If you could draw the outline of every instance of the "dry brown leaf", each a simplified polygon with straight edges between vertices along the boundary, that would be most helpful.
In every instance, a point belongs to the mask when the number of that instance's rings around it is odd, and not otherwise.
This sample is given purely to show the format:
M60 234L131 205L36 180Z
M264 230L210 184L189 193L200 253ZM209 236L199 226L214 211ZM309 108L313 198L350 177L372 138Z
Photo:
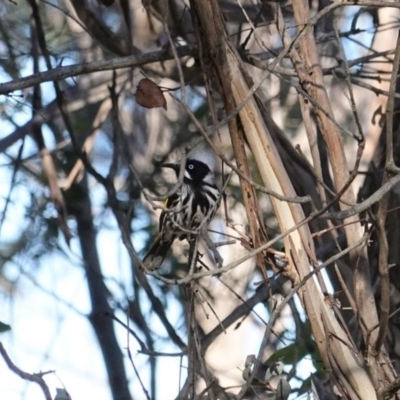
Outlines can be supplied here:
M167 107L166 100L160 87L149 79L145 78L139 82L135 96L136 96L136 102L140 105L146 108L152 108L163 107L166 111Z
M51 155L45 147L41 152L42 165L43 171L47 179L49 187L51 200L52 200L58 214L58 218L59 228L63 234L66 241L69 247L71 238L73 237L68 226L67 221L67 215L66 208L63 195L59 186L58 181L56 169L54 162Z

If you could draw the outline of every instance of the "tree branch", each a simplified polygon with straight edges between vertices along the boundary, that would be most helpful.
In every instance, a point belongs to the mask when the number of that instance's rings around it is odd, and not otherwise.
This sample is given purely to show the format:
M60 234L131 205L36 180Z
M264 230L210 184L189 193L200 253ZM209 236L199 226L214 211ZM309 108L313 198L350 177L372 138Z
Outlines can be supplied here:
M44 396L46 400L52 400L51 397L50 391L46 383L42 377L46 374L53 373L53 371L42 372L38 373L30 374L21 370L12 362L5 349L1 341L0 344L0 352L8 368L17 375L21 378L28 381L37 383L43 391Z
M64 67L59 67L43 72L35 74L16 80L0 84L0 94L6 95L14 91L30 87L45 82L62 80L71 77L94 72L136 67L156 62L165 61L173 59L173 54L169 51L162 50L158 51L124 57L114 58L110 60L95 61L88 63L76 64ZM192 56L196 54L196 47L187 45L176 49L179 57Z

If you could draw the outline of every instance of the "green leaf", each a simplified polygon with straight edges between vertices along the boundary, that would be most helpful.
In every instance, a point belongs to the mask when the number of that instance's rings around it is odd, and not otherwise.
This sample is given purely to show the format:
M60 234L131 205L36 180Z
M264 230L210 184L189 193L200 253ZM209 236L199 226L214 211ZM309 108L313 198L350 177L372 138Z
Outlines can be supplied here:
M0 333L5 332L11 330L11 326L0 321Z
M307 355L311 353L310 352L306 345L292 344L278 350L269 357L263 364L269 365L281 359L286 364L292 364L299 361Z

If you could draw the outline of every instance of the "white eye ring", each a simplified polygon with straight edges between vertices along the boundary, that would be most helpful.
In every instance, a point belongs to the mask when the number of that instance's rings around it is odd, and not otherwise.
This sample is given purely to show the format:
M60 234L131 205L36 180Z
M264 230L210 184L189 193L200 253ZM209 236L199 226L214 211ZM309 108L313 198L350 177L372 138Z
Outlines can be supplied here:
M194 167L194 165L193 164L189 164L188 167L188 169L192 170Z

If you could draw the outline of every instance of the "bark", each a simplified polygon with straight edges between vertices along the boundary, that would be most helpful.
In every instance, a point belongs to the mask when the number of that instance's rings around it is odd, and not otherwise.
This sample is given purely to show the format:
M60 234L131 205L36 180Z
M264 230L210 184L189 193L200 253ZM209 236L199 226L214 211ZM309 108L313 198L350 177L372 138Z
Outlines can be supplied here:
M337 320L333 317L312 280L308 280L300 291L300 296L309 318L315 339L325 365L331 373L341 391L353 399L362 398L376 398L375 390L358 356L347 346L348 338ZM220 83L220 91L228 113L244 100L250 91L249 80L239 57L232 45L228 36L216 0L206 3L194 2L208 51ZM295 196L294 190L260 112L255 100L250 98L239 112L240 122L264 183L267 188L286 196ZM313 244L308 227L303 225L296 231L290 233L285 239L286 254L290 261L286 274L295 284L299 283L309 272L309 256L315 260ZM299 204L282 202L272 196L271 200L282 232L288 231L292 227L304 220L304 214ZM336 175L340 188L344 187L348 173L344 172L343 163ZM359 254L360 250L356 248L355 238L360 240L360 236L353 235L350 240L353 251ZM333 145L342 156L343 150L339 135ZM254 373L239 394L239 399L243 396L254 377ZM315 75L322 78L314 53L312 67L317 68ZM326 100L326 94L318 92L313 94L320 95L322 100ZM284 42L287 49L292 49L291 43ZM329 125L326 117L321 117L322 122ZM376 314L371 313L371 318L377 321ZM352 196L351 191L347 191L348 199ZM255 363L254 370L258 369L259 364ZM316 84L321 88L322 80ZM230 130L236 128L230 124ZM372 292L366 292L367 297ZM371 283L366 279L365 284Z

